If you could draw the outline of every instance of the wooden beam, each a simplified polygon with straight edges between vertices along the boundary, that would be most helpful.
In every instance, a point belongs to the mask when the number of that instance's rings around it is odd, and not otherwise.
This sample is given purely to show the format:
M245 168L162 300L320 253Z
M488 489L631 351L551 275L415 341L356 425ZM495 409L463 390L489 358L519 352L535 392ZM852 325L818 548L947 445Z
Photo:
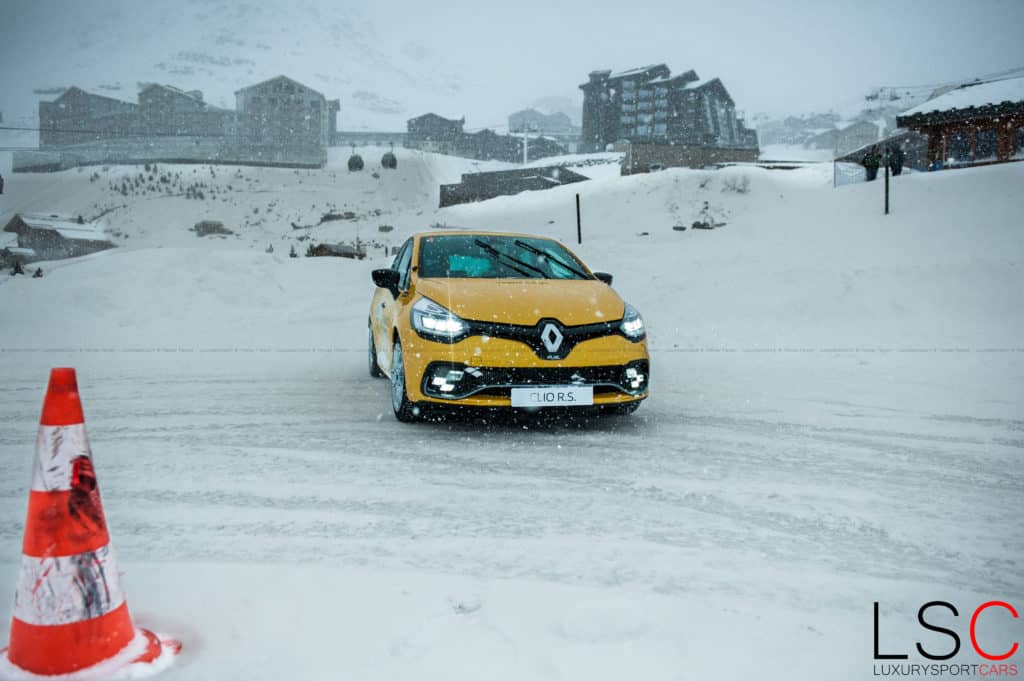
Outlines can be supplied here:
M941 159L941 150L942 146L941 133L936 130L929 130L926 134L928 135L927 164L930 169L935 163Z
M1013 154L1016 133L1016 128L1012 128L1008 126L1001 126L998 132L997 157L998 161L1008 161Z

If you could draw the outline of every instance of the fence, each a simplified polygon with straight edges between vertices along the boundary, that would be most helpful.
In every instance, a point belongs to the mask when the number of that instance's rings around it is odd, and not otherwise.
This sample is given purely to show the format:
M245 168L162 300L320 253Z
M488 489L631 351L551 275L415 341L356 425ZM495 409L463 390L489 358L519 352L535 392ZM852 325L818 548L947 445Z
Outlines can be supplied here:
M833 162L834 168L834 187L838 187L850 184L858 183L866 181L866 172L863 166L857 163L847 162L837 160Z
M179 163L209 163L314 168L323 167L326 162L326 148L247 145L226 137L201 137L178 136L152 139L108 139L44 150L19 150L12 154L12 172L38 172L57 171L80 166L107 164L138 164L150 162Z

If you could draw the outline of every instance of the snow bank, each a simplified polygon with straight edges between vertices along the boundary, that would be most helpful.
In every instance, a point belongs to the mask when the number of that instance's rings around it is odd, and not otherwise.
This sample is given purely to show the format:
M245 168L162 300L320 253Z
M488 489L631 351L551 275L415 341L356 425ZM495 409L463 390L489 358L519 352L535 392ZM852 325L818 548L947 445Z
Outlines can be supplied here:
M1022 238L1017 226L1024 202L1015 194L1024 176L1020 164L934 174L914 174L892 182L892 215L882 215L881 182L832 189L829 163L784 172L745 167L713 171L670 170L654 174L596 179L576 185L437 210L428 218L423 206L445 160L432 155L420 165L403 155L408 176L330 178L330 170L312 178L291 171L251 170L269 190L234 194L229 205L241 214L263 205L256 225L238 229L246 238L198 238L186 227L199 217L224 217L204 207L183 219L195 201L143 199L105 218L114 230L128 234L120 248L84 259L43 265L50 275L42 280L13 279L3 283L4 294L21 302L6 343L34 345L51 325L43 300L74 315L81 340L122 346L155 341L207 346L258 338L266 345L288 344L305 336L330 345L349 341L343 330L348 319L361 317L370 269L390 262L384 250L430 224L539 233L553 236L576 248L594 268L615 273L618 288L647 315L655 347L794 347L805 348L1012 347L1021 334L1024 309L1010 282L1019 281ZM332 221L303 230L292 229L287 213L311 202L320 208L304 211L309 222L323 209L333 182L358 185L361 204L335 203L358 210L362 219ZM301 255L309 242L355 239L372 240L368 262L286 258L291 243ZM373 216L375 201L410 204L391 233L369 229L366 223L391 221L391 215ZM576 246L575 193L581 194L583 243ZM91 183L75 172L61 175L70 183ZM692 229L695 222L725 225L711 231ZM53 197L59 211L63 203L75 190ZM405 188L412 176L422 173L426 179ZM273 309L278 318L269 321L260 311ZM262 252L268 243L278 245L272 255ZM211 319L230 320L230 324L202 323ZM379 181L398 186L393 195ZM296 232L310 241L294 242Z
M832 149L817 149L798 144L774 144L770 145L762 145L760 149L760 159L768 161L789 161L812 162L830 162L834 155Z
M681 170L602 180L442 210L448 224L499 229L525 229L555 236L579 250L593 267L615 273L618 287L648 315L654 342L685 346L776 347L961 347L1014 346L1023 329L1024 308L1008 282L1019 282L1024 239L1017 227L1024 204L1016 189L1024 179L1024 167L1015 164L968 173L914 174L892 182L891 215L884 215L881 182L832 189L831 163L789 171L737 168L709 172ZM581 196L583 244L576 247L575 193ZM695 221L726 224L712 231L691 229ZM747 181L748 191L736 191Z
M803 624L790 612L740 612L721 609L710 598L697 609L695 602L646 592L555 585L535 580L484 581L413 574L380 574L357 569L308 566L234 565L195 562L134 565L126 577L140 596L129 601L135 621L150 628L175 632L185 645L173 668L160 677L170 679L301 679L305 681L348 678L392 680L398 678L443 679L664 679L686 677L762 678L767 663L789 658L788 671L797 677L813 673L817 667L803 660L797 643L818 645L823 653L848 654L852 644L823 643L836 623ZM720 660L706 653L731 640L744 653ZM795 641L784 632L807 631Z

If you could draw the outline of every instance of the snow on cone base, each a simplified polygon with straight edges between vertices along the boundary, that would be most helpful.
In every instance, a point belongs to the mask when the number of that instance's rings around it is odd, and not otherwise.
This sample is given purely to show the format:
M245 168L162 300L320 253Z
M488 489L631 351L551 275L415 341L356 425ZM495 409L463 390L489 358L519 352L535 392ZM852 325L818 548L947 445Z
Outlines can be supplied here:
M114 657L87 668L70 673L52 675L31 673L12 663L8 657L8 648L0 649L0 681L128 681L147 678L156 675L172 666L176 656L182 650L182 643L178 640L143 629L135 629L135 635L130 644Z
M64 679L80 681L145 678L170 666L182 647L181 642L134 626L129 614L105 520L85 427L74 369L53 369L41 415L25 531L22 565L16 590L9 646L0 650L0 679Z
M171 666L183 647L181 641L162 635L157 634L145 629L139 629L136 634L145 638L146 644L145 650L129 663L116 671L110 679L117 680L146 678L162 671Z

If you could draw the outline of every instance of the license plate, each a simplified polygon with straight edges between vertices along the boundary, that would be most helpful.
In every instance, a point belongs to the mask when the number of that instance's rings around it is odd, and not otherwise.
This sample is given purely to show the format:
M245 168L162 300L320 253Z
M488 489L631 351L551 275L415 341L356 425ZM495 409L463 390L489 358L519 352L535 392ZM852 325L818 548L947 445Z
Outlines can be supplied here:
M511 406L516 407L574 406L587 405L593 405L593 386L537 386L535 387L520 387L511 389Z

